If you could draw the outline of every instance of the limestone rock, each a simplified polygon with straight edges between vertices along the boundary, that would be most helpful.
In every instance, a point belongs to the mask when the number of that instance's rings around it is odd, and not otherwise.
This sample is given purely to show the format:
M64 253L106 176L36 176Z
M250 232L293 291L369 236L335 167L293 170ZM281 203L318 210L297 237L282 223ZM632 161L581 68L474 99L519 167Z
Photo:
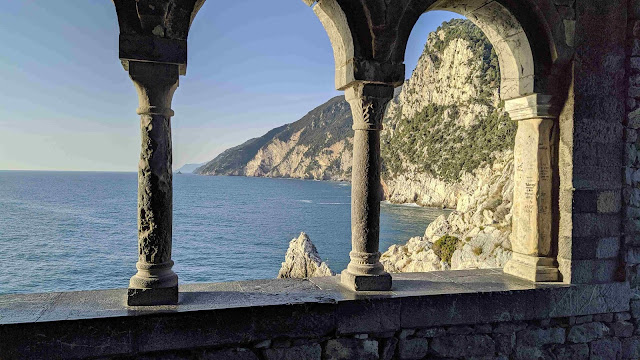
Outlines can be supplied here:
M324 276L330 276L334 275L326 263L322 261L315 246L304 232L301 232L300 236L291 240L284 261L278 274L278 278L304 278Z
M442 215L433 221L426 229L423 237L413 237L405 245L393 245L380 256L382 264L388 272L411 272L484 268L502 268L510 258L512 253L510 240L511 230L511 209L513 198L513 153L507 150L490 169L485 168L476 170L475 175L476 185L467 187L475 190L460 197L455 211L446 216ZM461 240L458 247L453 254L450 264L444 263L432 249L434 243L444 235L455 236Z

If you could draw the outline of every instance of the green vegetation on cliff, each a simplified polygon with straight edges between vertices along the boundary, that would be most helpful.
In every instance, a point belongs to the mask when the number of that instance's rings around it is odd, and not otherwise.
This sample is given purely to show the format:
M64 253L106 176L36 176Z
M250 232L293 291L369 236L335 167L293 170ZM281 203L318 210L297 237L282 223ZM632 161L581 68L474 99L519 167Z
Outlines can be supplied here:
M475 67L470 76L463 81L468 87L476 91L476 96L471 99L450 104L429 103L410 117L404 116L400 110L388 115L386 120L395 131L383 133L382 144L383 170L386 178L413 171L425 172L448 182L455 182L462 172L471 172L484 164L493 163L492 153L513 148L516 128L516 124L509 119L497 97L500 76L497 55L483 32L468 20L454 19L441 25L436 32L430 35L423 54L430 60L436 73L445 72L443 57L446 50L454 40L466 42L466 46L474 56L467 61L467 67ZM476 119L470 125L460 124L458 120L462 111L470 112L479 107L487 108L484 113L477 111L474 115ZM405 91L416 91L412 86ZM477 57L483 60L474 62Z

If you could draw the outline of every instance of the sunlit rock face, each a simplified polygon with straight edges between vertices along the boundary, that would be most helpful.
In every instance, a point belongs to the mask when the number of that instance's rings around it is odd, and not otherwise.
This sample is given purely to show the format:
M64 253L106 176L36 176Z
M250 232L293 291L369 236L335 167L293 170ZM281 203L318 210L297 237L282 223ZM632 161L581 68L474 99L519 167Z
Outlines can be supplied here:
M459 196L466 191L472 191L476 186L475 169L485 167L496 161L495 153L512 148L515 127L508 119L499 102L499 73L497 59L491 45L478 28L467 20L452 20L430 35L422 55L412 75L397 92L386 113L382 135L383 179L387 199L396 203L415 202L421 205L455 207ZM314 109L298 121L273 129L264 135L227 150L208 163L196 170L199 175L231 175L296 178L323 180L351 180L353 137L351 109L343 96L332 99Z
M330 276L334 275L326 263L322 261L315 246L304 232L301 232L300 236L291 240L284 261L278 274L278 278L305 278L326 276Z

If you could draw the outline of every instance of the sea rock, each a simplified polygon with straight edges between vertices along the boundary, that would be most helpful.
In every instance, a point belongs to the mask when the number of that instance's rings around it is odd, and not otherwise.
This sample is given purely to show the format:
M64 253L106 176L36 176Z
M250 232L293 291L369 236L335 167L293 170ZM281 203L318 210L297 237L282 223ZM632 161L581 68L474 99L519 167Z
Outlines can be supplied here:
M315 246L305 232L301 232L299 237L291 240L284 261L278 274L278 278L306 278L336 275L330 269L326 263L322 261Z

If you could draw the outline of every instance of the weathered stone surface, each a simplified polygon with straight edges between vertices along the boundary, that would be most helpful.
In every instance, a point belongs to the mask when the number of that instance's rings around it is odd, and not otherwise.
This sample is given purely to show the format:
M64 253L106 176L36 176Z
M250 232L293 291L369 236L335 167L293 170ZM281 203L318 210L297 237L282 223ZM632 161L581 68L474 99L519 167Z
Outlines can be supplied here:
M517 341L518 347L530 347L541 346L551 344L561 344L565 342L565 328L559 328L536 329L519 331L517 334Z
M201 355L200 359L205 360L228 360L232 359L243 360L259 360L256 354L254 354L251 350L244 348L236 348L234 349L230 349L210 351L206 351Z
M606 238L598 240L598 245L596 251L596 257L600 259L612 258L616 258L619 254L620 250L620 237L609 237L611 238Z
M550 360L554 359L554 357L550 350L537 347L517 347L514 354L514 358L518 360L528 360L532 359L543 360Z
M266 360L296 360L303 359L316 360L320 360L322 353L322 347L318 344L314 344L312 345L306 345L293 347L289 348L267 349L263 350L263 355Z
M399 359L421 359L427 354L429 346L428 345L428 340L425 338L405 338L399 340L398 347L398 355Z
M616 359L620 357L621 347L621 343L619 339L615 338L607 338L594 341L590 344L590 359L597 360L601 360Z
M453 335L451 336L446 336L433 338L431 341L431 348L433 352L439 356L448 357L462 357L483 356L495 353L495 342L488 335Z
M619 321L609 324L609 326L613 332L613 336L624 338L622 337L628 337L632 336L634 331L634 327L632 323L625 321Z
M519 322L508 322L504 323L500 323L495 327L493 331L494 333L507 334L514 333L521 330L525 329L527 327L525 323Z
M567 335L567 341L573 343L585 343L593 341L601 338L609 334L610 330L605 324L597 322L584 324L572 326L569 331Z
M632 317L636 319L640 319L640 300L632 300L630 303L630 308Z
M516 335L514 332L509 334L494 334L492 337L496 344L496 350L499 354L510 355L513 351L516 345Z
M396 300L391 300L383 302L355 301L342 303L338 305L337 312L338 316L337 321L337 330L339 334L350 334L378 332L394 331L400 328L400 320L401 302Z
M301 232L298 238L295 238L290 241L288 250L287 250L284 261L278 274L278 278L305 278L321 276L330 276L334 275L326 263L322 261L315 246L305 232Z
M447 328L447 334L464 335L474 333L474 329L472 327L468 326L455 326Z
M584 316L578 316L570 317L570 322L569 320L570 325L577 325L586 323L593 322L593 316L591 315L586 315Z
M380 360L392 360L394 355L395 355L398 342L398 339L394 337L390 337L382 340L379 345Z
M425 328L427 329L422 329L418 330L415 334L416 337L421 337L430 338L440 336L446 334L446 330L443 328Z
M555 123L551 120L538 118L519 121L514 150L515 173L514 178L514 195L512 248L515 254L505 266L505 272L533 281L556 281L558 277L558 271L553 261L549 261L545 258L551 255L552 199L552 185L553 177L551 165L551 132ZM532 144L537 144L537 151L532 151Z
M622 339L621 344L621 354L624 359L633 359L640 358L640 336L636 336L630 338Z
M566 345L558 346L553 349L553 352L557 359L558 360L585 360L589 359L590 351L588 344L574 344L572 345Z
M480 334L487 334L492 333L493 329L491 325L489 324L479 324L481 325L476 325L474 328L474 332Z
M615 318L615 321L627 321L631 319L631 314L628 312L623 312L619 313L615 313L615 316L612 316L612 319L608 320L595 320L597 321L613 322Z
M378 341L370 339L363 340L350 338L340 338L327 341L325 348L324 359L331 360L345 360L352 359L375 360L379 359L378 345Z

